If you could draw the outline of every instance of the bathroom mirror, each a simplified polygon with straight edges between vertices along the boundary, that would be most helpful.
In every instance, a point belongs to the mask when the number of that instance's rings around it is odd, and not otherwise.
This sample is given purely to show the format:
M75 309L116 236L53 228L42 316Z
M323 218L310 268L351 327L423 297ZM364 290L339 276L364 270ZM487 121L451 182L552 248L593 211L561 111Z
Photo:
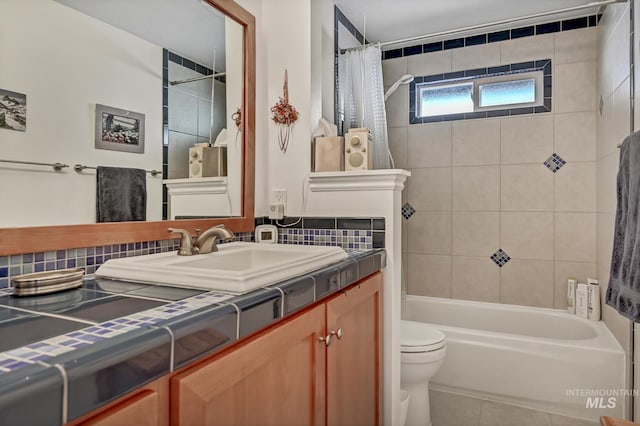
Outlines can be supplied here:
M70 166L59 171L43 166L0 163L0 180L8 187L0 214L0 255L140 241L168 239L168 227L186 228L192 232L222 223L235 232L253 230L254 223L255 18L232 0L138 0L134 2L107 2L96 0L39 0L26 4L21 0L9 0L0 4L0 39L16 41L0 45L3 57L12 59L0 71L0 89L26 95L26 127L24 131L0 128L0 159L66 164ZM227 176L209 178L224 182L223 199L210 211L177 215L186 219L162 221L163 216L173 219L166 199L163 210L163 182L173 179L188 180L188 148L196 143L213 143L217 140L227 147ZM77 163L93 167L101 165L163 171L164 176L147 176L147 222L91 223L88 217L95 218L96 170L88 169L78 173L72 167ZM96 104L144 115L144 153L123 152L116 149L95 149ZM212 24L211 32L198 32L195 25L187 24L195 18ZM172 165L172 155L182 150L184 163ZM191 107L189 102L196 105L196 115L178 115ZM131 5L145 8L146 14L125 9ZM186 40L177 40L177 34L186 35ZM196 81L170 84L196 78ZM168 24L159 17L171 18Z

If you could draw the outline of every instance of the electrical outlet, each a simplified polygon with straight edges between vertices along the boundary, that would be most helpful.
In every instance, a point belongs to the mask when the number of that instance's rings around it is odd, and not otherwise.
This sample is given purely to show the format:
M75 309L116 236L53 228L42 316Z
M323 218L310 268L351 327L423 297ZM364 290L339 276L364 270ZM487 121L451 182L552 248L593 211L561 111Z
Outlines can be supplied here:
M272 190L271 197L271 203L269 204L281 204L286 207L287 201L287 191L282 189L277 189L279 190Z

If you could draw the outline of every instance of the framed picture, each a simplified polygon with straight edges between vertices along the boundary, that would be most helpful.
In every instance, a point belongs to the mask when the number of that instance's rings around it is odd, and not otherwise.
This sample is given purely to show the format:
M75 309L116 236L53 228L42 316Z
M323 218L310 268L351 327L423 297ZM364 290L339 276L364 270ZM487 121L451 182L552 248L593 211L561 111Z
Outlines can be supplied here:
M0 128L5 129L22 131L26 131L26 113L27 99L25 94L14 92L8 90L0 89Z
M144 153L145 115L143 114L98 104L96 104L95 135L95 148L136 153Z

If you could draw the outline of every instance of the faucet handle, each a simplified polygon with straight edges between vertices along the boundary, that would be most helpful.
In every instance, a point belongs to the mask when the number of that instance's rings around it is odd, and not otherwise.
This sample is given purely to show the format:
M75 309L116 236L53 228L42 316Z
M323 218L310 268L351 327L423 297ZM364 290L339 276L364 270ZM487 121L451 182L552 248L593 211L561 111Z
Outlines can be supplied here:
M180 246L177 255L190 255L194 254L193 251L193 240L191 234L187 230L175 228L168 228L168 233L177 233L181 234Z

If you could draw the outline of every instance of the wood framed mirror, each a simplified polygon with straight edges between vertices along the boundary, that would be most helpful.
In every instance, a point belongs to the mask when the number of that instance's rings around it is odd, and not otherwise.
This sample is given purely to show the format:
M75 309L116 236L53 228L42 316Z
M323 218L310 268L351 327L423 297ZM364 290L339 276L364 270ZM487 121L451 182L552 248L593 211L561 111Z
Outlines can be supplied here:
M169 239L177 236L169 236L168 227L182 228L194 233L196 229L205 229L221 223L234 232L248 232L254 229L255 142L255 19L253 15L232 0L202 0L206 3L242 26L243 36L242 79L243 83L240 131L242 135L241 173L241 211L238 216L215 218L154 221L150 222L121 222L89 224L43 226L24 226L0 228L0 255L8 255L125 243ZM11 211L14 207L10 201L2 207ZM47 215L47 207L44 203L39 213Z

